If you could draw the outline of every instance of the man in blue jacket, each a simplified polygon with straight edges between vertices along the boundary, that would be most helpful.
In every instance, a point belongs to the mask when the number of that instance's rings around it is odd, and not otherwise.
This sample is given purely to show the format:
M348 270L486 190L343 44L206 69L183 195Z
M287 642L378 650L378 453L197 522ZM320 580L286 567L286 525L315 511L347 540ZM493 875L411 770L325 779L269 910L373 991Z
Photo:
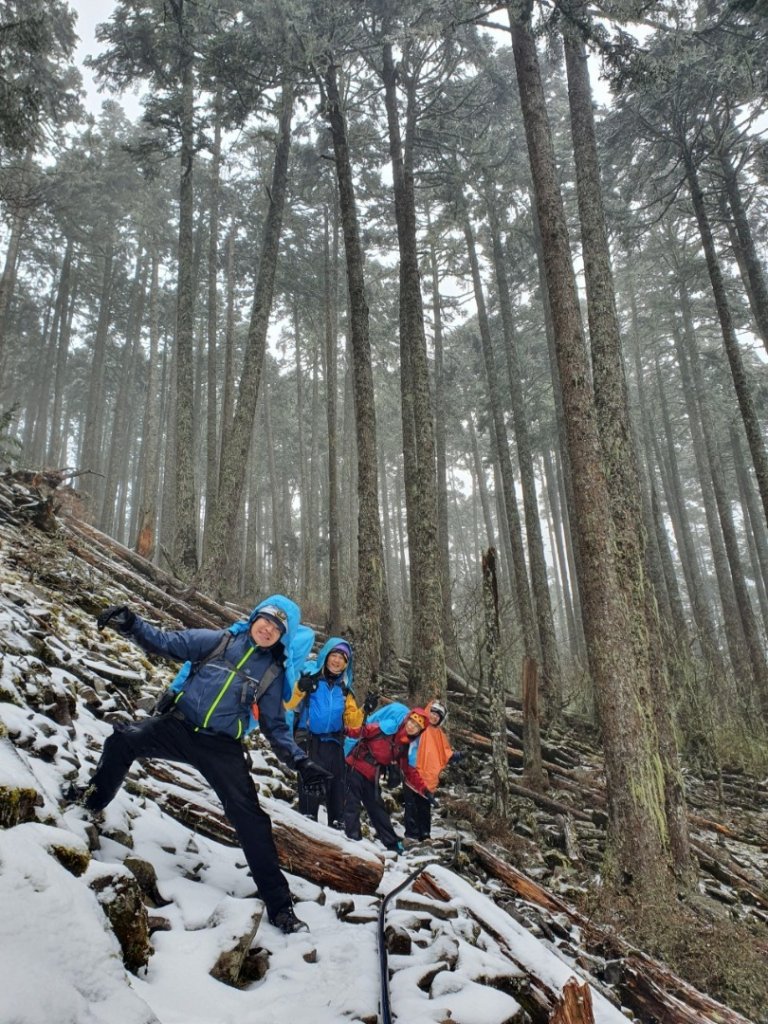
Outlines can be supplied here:
M135 641L144 651L187 663L162 701L161 714L133 724L118 724L107 741L83 801L87 809L98 813L114 798L135 758L160 758L193 765L212 786L236 832L271 923L285 933L307 930L307 925L296 917L287 881L280 869L269 816L261 809L250 773L248 755L240 741L254 724L254 711L260 727L280 760L297 770L305 788L322 790L331 773L314 763L293 740L282 710L283 686L286 677L292 682L302 664L294 665L300 614L297 604L282 595L273 595L255 608L247 621L236 624L228 630L188 629L173 631L157 629L124 605L107 608L96 620L99 629L109 626Z

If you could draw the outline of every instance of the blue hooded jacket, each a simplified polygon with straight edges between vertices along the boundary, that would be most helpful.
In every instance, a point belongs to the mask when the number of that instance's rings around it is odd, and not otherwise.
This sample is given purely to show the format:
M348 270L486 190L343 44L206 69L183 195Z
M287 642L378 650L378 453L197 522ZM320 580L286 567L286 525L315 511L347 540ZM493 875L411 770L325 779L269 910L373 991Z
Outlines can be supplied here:
M314 690L306 694L294 687L293 695L286 703L289 716L298 715L295 728L307 730L315 735L340 738L344 728L344 713L349 710L348 699L352 694L352 713L358 712L353 690L354 674L354 656L351 644L342 637L335 636L329 638L315 658L304 663L301 676L317 676ZM343 643L350 651L345 671L339 677L327 677L324 671L327 658L333 649Z
M280 669L258 701L258 722L278 757L291 767L307 756L294 742L283 712L284 692L297 676L314 638L312 630L300 624L299 607L284 595L272 595L258 604L247 619L234 624L226 630L190 629L173 631L158 629L137 616L130 632L132 639L146 651L186 663L171 685L170 690L177 694L173 705L196 730L218 733L240 739L257 725L251 709L261 679L275 660ZM265 605L275 605L285 612L287 623L285 633L272 648L264 649L254 645L249 628ZM196 668L228 634L228 644L216 657Z

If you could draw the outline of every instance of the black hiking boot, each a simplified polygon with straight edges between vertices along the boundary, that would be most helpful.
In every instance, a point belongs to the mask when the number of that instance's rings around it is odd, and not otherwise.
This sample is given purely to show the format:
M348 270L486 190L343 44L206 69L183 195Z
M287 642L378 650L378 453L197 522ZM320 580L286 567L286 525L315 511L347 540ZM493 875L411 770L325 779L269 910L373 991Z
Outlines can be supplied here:
M102 824L104 820L104 814L102 810L95 810L88 806L88 799L94 794L94 787L90 785L79 785L71 783L62 790L61 799L63 807L75 807L80 808L84 811L86 816L93 824L98 825Z
M298 918L295 914L292 906L289 905L276 912L274 916L269 917L270 923L285 934L290 934L305 931L309 932L309 926L303 921Z

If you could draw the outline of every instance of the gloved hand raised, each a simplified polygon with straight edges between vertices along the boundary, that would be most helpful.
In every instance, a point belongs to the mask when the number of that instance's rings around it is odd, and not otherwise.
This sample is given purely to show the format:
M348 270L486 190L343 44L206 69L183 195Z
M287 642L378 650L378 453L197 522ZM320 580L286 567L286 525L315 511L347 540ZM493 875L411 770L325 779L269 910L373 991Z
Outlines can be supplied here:
M363 704L363 710L366 715L372 713L377 707L379 700L379 693L375 691L370 691L366 697Z
M100 632L108 625L113 629L124 635L130 633L136 619L136 615L131 609L124 605L120 606L110 606L98 615L97 620L97 628Z
M303 786L307 793L315 795L323 795L325 788L325 784L333 777L331 772L311 760L311 759L307 758L300 761L296 764L296 769L302 781Z
M298 690L304 693L312 693L316 691L318 686L318 682L317 677L310 675L302 675L299 679L297 683Z

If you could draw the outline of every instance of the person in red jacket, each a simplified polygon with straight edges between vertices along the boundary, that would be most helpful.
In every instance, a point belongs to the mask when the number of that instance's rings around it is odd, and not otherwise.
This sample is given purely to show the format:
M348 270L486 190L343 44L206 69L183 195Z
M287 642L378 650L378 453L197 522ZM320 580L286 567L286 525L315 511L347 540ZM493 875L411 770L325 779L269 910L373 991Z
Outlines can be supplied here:
M415 767L408 763L409 747L426 728L428 719L426 711L418 707L408 711L394 734L384 733L379 723L371 722L345 731L347 736L358 741L346 758L347 765L344 810L344 826L347 837L356 840L361 839L360 812L361 805L365 808L378 838L387 849L402 852L403 846L394 829L389 815L381 799L378 782L381 770L392 765L396 766L409 786L429 802L433 797Z

